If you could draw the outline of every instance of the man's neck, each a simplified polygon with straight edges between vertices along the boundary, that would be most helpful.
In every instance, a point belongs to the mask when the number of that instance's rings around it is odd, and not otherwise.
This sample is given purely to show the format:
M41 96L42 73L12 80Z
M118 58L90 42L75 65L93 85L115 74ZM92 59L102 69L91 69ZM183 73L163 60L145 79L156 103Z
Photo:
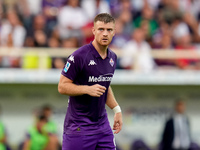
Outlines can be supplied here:
M94 40L92 43L95 48L99 54L102 58L103 59L105 59L107 56L107 50L108 46L105 46L101 45Z

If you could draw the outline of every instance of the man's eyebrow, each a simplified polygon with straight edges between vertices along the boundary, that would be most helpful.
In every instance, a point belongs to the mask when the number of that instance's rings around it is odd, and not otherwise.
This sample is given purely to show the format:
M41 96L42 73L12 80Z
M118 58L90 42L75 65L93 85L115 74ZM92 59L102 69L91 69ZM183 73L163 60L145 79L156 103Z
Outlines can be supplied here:
M105 27L98 27L98 29L105 29Z
M100 29L114 29L112 28L100 27L97 28Z

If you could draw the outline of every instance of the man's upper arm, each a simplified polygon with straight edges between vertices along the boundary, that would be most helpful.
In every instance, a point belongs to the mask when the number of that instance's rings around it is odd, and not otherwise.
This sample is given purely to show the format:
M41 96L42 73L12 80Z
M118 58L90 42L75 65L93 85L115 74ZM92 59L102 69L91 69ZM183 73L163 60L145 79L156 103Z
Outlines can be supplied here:
M58 92L62 94L65 94L65 88L66 84L71 83L72 83L74 82L70 79L61 74L60 79L58 86Z
M61 74L69 79L74 81L74 79L75 81L78 75L81 70L81 67L83 63L82 60L82 58L79 53L72 53L74 54L70 55L66 62L66 63L61 73Z
M73 81L65 76L61 74L59 84L62 83L72 83Z

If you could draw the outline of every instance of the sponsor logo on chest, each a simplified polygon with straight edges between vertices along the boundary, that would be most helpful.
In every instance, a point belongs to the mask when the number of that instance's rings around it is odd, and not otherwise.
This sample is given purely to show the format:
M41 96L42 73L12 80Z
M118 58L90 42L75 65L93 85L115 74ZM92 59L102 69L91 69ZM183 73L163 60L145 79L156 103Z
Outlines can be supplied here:
M110 74L100 75L98 77L94 76L89 76L88 82L111 82L113 75L111 72Z

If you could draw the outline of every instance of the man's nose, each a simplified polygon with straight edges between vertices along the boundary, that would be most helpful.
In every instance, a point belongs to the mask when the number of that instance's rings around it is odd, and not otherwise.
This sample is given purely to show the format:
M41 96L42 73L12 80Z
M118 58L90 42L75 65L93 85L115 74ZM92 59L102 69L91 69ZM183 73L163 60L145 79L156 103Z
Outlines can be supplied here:
M108 36L108 31L104 30L103 35L104 36Z

